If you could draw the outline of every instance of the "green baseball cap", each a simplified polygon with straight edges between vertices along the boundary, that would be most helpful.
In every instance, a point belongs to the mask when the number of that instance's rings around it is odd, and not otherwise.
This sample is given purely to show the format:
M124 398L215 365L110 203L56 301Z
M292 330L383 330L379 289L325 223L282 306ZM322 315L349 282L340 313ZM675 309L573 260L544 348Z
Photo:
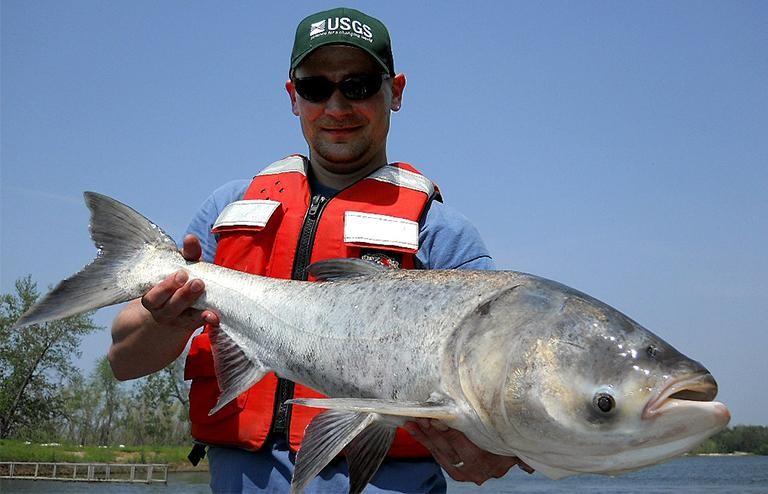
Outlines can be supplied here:
M395 75L390 37L387 29L382 22L357 10L349 8L336 8L313 14L303 19L297 27L291 58L290 69L291 73L312 51L321 46L336 44L348 45L362 49L369 54L391 75Z

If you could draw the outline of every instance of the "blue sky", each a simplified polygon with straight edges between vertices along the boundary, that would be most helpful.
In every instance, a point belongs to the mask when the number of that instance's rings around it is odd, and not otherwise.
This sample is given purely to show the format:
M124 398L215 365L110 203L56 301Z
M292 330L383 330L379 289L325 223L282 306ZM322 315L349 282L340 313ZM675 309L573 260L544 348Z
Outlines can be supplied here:
M388 158L412 162L440 185L447 202L467 215L482 233L500 268L530 272L566 283L612 304L712 370L721 387L720 398L731 407L735 424L768 424L768 262L765 255L768 242L768 6L763 2L502 2L481 4L389 1L352 3L384 21L393 36L396 69L408 76L403 109L393 116ZM43 289L76 271L94 257L81 192L91 189L124 200L178 238L198 205L214 188L231 179L249 177L272 160L307 149L283 89L295 26L303 15L338 4L298 1L266 7L260 2L2 1L1 290L11 291L15 279L30 273ZM106 350L110 339L106 330L85 340L80 365L87 370ZM95 320L107 327L116 310L99 311Z

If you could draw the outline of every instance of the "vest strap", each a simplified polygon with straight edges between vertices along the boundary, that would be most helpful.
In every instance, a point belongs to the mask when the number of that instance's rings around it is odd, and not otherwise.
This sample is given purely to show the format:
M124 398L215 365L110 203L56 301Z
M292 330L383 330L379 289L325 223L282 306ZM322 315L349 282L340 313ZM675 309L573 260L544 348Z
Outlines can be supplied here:
M429 179L424 176L396 166L390 165L381 167L366 178L392 184L398 186L407 188L425 193L428 197L432 197L435 191L434 185Z
M296 155L292 155L274 162L258 173L258 176L279 174L289 172L297 172L306 176L306 171L303 157Z

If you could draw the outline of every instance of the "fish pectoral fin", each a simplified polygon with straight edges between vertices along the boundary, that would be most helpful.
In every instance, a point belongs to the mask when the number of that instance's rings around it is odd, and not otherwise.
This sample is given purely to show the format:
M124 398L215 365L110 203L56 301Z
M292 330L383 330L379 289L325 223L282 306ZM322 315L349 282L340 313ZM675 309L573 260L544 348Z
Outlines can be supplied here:
M350 278L375 274L388 269L384 266L360 259L341 258L319 261L311 264L308 268L308 273L322 281L337 281Z
M387 455L395 436L396 428L375 419L364 431L354 438L344 450L348 465L349 475L349 494L361 493L374 475Z
M215 406L210 410L209 415L213 415L231 401L262 379L269 370L256 361L248 357L238 343L230 336L234 332L227 326L222 324L217 327L211 329L209 335L213 358L214 367L221 393Z
M300 448L297 454L291 488L291 494L303 493L304 488L314 479L327 464L331 461L351 442L377 419L376 414L364 413L356 413L344 411L328 410L317 415L310 423L305 430L305 434ZM359 445L358 450L363 449Z
M376 413L384 415L419 418L445 419L453 419L456 415L456 409L452 402L447 401L439 401L411 402L375 399L353 398L299 398L286 401L288 403L317 408L325 408L331 410L367 413Z

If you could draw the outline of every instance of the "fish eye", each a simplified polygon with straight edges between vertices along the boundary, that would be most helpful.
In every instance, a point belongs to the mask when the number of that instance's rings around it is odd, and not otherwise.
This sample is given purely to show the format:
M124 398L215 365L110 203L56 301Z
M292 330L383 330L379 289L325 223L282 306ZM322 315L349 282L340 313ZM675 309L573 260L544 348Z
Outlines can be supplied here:
M614 409L616 404L613 396L607 393L600 393L596 394L593 400L594 405L603 413L608 413Z

